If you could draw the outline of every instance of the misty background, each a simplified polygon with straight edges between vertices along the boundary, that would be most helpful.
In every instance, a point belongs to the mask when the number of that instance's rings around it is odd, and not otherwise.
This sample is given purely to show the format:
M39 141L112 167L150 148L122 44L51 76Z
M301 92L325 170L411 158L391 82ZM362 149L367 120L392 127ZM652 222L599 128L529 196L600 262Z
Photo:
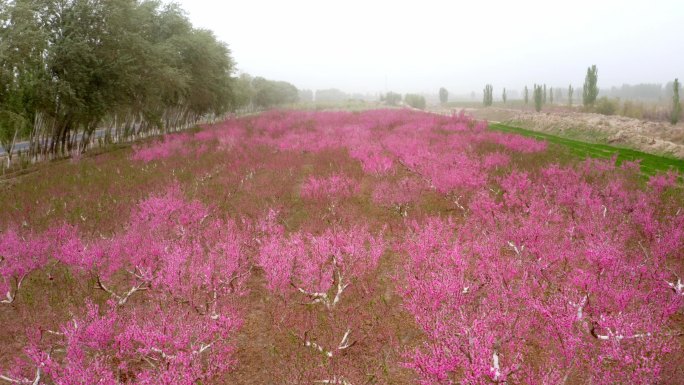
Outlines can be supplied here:
M675 0L653 1L593 1L583 0L567 2L527 0L519 1L459 2L433 1L297 1L283 2L266 0L219 2L205 0L183 0L178 2L187 12L194 25L213 30L218 38L229 45L240 71L259 76L287 81L302 89L323 89L336 88L350 94L375 94L389 91L436 94L438 87L448 88L452 98L479 98L485 83L511 90L509 97L515 98L525 85L544 83L554 87L581 86L588 66L596 64L599 69L599 85L604 95L623 97L634 94L634 90L622 90L623 84L650 84L652 88L643 95L656 95L655 86L664 87L681 73L684 66L681 31L684 2Z

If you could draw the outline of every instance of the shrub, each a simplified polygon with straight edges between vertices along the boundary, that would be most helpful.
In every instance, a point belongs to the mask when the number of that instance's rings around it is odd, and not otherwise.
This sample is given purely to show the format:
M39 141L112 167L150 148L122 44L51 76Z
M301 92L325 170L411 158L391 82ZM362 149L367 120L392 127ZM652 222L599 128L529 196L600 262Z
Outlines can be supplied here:
M607 115L614 115L618 110L619 104L619 100L611 100L606 97L602 97L597 100L595 106L595 111L600 114Z
M416 94L406 94L404 98L404 101L410 106L414 108L423 109L425 109L426 105L426 101L424 97L420 95Z

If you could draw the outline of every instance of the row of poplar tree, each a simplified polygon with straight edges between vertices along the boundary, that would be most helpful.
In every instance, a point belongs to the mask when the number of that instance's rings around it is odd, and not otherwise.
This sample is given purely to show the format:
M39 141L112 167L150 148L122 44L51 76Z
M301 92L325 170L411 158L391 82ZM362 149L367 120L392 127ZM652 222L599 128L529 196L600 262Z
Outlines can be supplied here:
M582 91L583 103L585 107L591 107L595 102L598 95L597 78L598 71L595 64L587 69L587 73ZM543 104L546 104L548 95L551 103L553 103L554 91L552 87L547 94L547 89L546 84L542 85L535 84L533 90L533 99L535 103L535 110L540 111ZM491 84L487 84L483 91L483 104L490 107L493 103L493 88ZM568 104L572 105L574 90L571 84L568 88L567 95ZM526 85L523 91L523 101L528 105L530 93ZM505 104L507 100L507 93L505 87L502 94L502 100Z
M599 90L597 85L598 75L598 70L596 65L588 66L582 91L582 99L583 105L587 110L591 111L597 101ZM673 82L672 110L670 114L670 121L673 125L678 123L681 113L681 108L679 93L680 84L678 78ZM547 89L546 84L542 85L534 84L533 89L533 99L536 111L540 112L543 106L547 101ZM491 106L493 103L493 88L491 84L487 84L483 91L483 102L484 106ZM572 106L573 100L574 89L571 84L567 90L567 101L569 106ZM526 106L529 102L530 92L526 85L523 91L523 99ZM554 91L552 87L548 93L550 103L554 103ZM502 100L505 105L507 99L507 95L505 87L502 94ZM442 90L440 90L440 98L442 101ZM447 100L445 95L444 100Z
M20 139L30 141L28 152L33 160L66 155L85 150L96 136L99 141L114 142L187 127L205 119L220 116L250 102L244 90L238 90L245 82L231 76L236 67L227 46L218 40L211 31L194 28L179 5L166 5L158 1L117 0L0 0L0 143L11 156L13 143Z

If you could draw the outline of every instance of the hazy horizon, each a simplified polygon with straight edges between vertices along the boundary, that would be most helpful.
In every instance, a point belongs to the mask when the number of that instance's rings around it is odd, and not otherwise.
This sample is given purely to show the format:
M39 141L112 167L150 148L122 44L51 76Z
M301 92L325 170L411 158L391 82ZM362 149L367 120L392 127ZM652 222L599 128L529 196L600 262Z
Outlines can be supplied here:
M219 4L206 0L180 0L179 4L184 8L194 26L213 30L219 39L227 43L240 71L270 79L287 81L302 89L337 88L349 93L404 92L435 93L439 87L445 87L454 95L480 93L484 84L491 83L497 89L519 90L534 83L545 83L550 86L581 86L588 66L596 64L599 70L599 87L604 89L624 84L653 83L665 84L682 75L684 58L677 21L684 15L684 3L672 0L651 2L623 1L594 2L585 0L561 3L532 0L509 2L470 3L457 5L433 1L414 2L378 1L370 3L354 0L345 2L311 1L280 2L265 0Z

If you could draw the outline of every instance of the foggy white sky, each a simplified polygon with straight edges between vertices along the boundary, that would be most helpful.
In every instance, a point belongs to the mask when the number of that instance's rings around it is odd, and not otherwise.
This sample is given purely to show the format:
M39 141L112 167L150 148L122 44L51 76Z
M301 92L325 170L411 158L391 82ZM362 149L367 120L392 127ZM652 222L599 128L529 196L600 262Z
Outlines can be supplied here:
M338 0L244 0L238 1L178 0L195 26L212 30L229 45L240 70L256 76L288 81L300 88L318 89L335 87L347 92L435 92L442 85L453 94L479 92L487 82L496 88L520 89L535 82L553 86L582 85L588 65L597 64L599 71L599 87L604 88L625 83L664 83L684 76L684 0L574 0L443 1L425 0L404 1Z

